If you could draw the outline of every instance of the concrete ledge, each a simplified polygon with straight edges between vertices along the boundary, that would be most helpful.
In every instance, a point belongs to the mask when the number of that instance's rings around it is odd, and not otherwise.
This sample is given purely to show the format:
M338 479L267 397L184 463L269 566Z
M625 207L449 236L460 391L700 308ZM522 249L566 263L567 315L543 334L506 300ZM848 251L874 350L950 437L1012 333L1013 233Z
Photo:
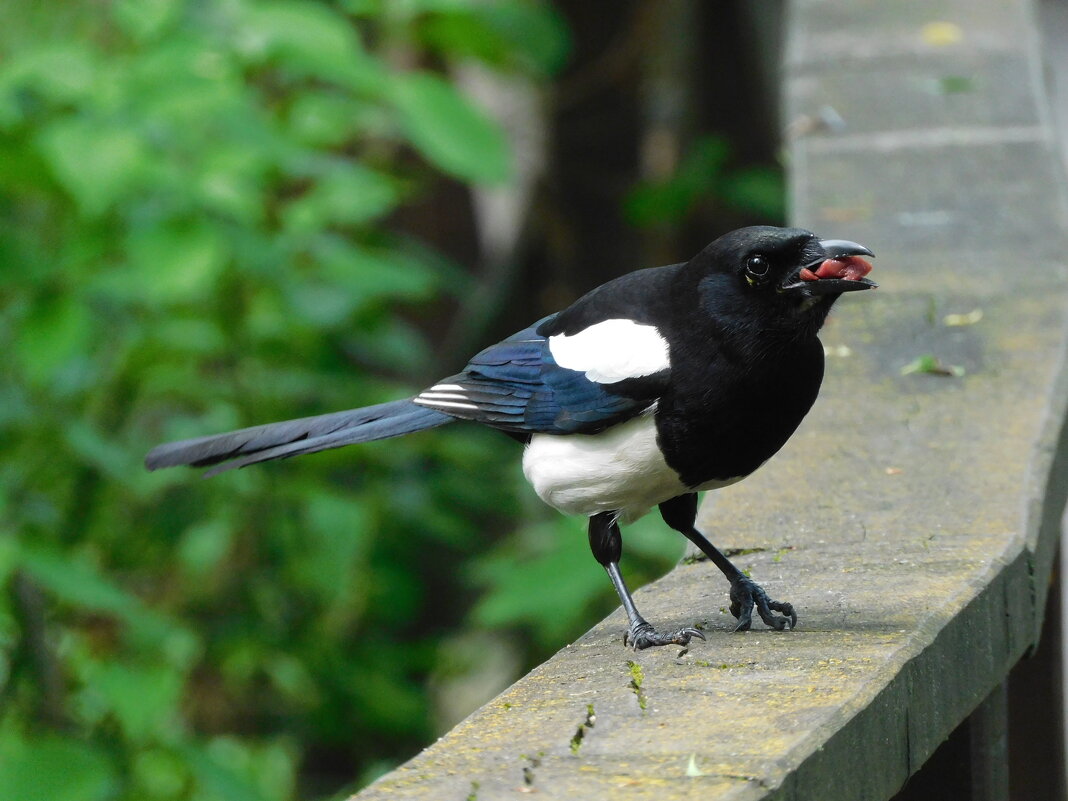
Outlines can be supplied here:
M845 120L841 130L814 130L789 142L794 221L829 237L848 237L873 247L881 290L843 300L823 338L831 354L822 397L796 437L765 469L744 483L712 495L702 511L703 529L722 547L756 549L739 559L774 596L795 603L802 618L798 631L731 634L724 581L707 562L684 565L637 595L644 614L666 628L704 620L709 642L633 655L619 643L625 620L619 611L478 711L430 748L358 795L357 799L499 799L529 792L560 799L885 799L891 796L961 721L994 689L1037 639L1068 481L1065 440L1068 227L1062 173L1046 115L1032 5L1021 0L909 0L897 3L798 0L791 6L785 90L788 121L831 107ZM964 375L902 374L902 368L925 354L964 370ZM947 325L946 314L982 313L972 325Z

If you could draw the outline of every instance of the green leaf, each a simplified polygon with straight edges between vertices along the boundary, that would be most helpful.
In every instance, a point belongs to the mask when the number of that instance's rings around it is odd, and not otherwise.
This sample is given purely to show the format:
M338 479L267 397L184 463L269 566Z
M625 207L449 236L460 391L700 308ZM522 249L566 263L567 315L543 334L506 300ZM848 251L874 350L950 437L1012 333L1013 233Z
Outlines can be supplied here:
M460 179L481 183L500 183L508 178L510 171L507 143L500 128L448 83L439 77L425 73L410 73L395 77L389 84L389 96L398 111L402 130L413 145L431 163Z
M418 34L424 42L447 58L475 58L499 68L524 70L539 75L552 75L564 66L570 47L569 30L559 13L551 4L526 0L501 0L495 3L457 4L455 8L444 7L431 9L434 13L425 13L416 21ZM391 3L391 12L397 7Z
M571 46L568 27L560 13L552 4L519 0L512 2L503 2L478 6L474 12L483 18L487 26L496 32L517 60L529 67L547 75L554 74L564 66Z
M151 304L161 304L197 301L210 295L228 257L224 241L215 228L205 221L180 220L160 225L135 227L128 236L127 249L129 268L117 276L118 284L111 287L133 299L141 299Z
M99 697L96 702L113 715L127 737L134 741L141 741L174 721L177 715L183 680L182 674L170 667L162 666L135 666L118 662L98 662L88 667L83 678L86 685L85 693Z
M319 283L301 282L295 284L285 292L287 300L300 319L315 327L330 328L340 325L348 319L354 307L354 298L348 293L340 292L334 287Z
M152 330L149 332L155 340L176 351L208 355L220 351L226 346L226 338L218 324L211 320L174 317L165 317L154 322Z
M478 0L380 0L383 5L383 9L389 16L391 20L409 22L418 16L426 14L469 10Z
M67 366L71 361L88 353L92 345L93 320L83 300L72 295L40 299L23 323L14 355L31 381L43 384L51 382L60 368Z
M251 4L245 8L238 22L239 27L237 47L252 62L274 61L298 75L317 77L365 90L373 90L380 85L382 79L380 66L366 54L350 23L327 6L317 3L292 1Z
M927 374L952 377L963 377L967 370L961 365L948 365L944 363L936 356L932 354L925 354L918 357L900 369L900 374L904 376L912 374Z
M691 754L689 758L685 772L686 777L698 777L706 775L698 766L696 758L696 754Z
M588 543L575 530L573 522L561 520L529 527L524 533L533 552L512 554L504 548L479 561L474 568L475 579L489 589L473 610L474 619L483 626L494 627L525 623L532 625L544 642L560 641L580 625L591 602L610 591L602 571L593 569L583 558L588 553ZM544 587L554 587L553 593L544 593Z
M222 562L232 545L234 532L228 521L216 518L196 522L183 532L178 548L179 560L189 573L195 576L201 576L217 568Z
M140 466L129 450L112 439L107 438L86 420L74 420L66 425L63 432L68 445L75 454L86 464L92 465L114 480L121 481Z
M310 191L288 205L283 212L283 219L287 230L298 232L314 231L329 225L356 225L368 222L387 213L396 205L399 195L395 184L389 177L355 163L340 163L332 165L331 169L318 179Z
M144 635L154 639L163 638L175 632L173 625L161 617L145 609L138 598L128 593L104 578L91 567L72 556L63 556L22 546L18 557L20 565L42 586L58 598L77 607L111 615L131 625Z
M0 586L8 586L7 582L12 573L17 569L19 552L17 542L13 534L7 531L0 530Z
M346 350L354 355L359 362L374 366L382 370L395 372L404 371L410 374L415 374L428 368L430 356L426 339L414 330L411 325L395 317L390 316L384 319L372 329L359 336L354 336L345 343Z
M290 129L295 137L305 144L322 147L337 146L354 137L357 133L370 129L385 129L385 120L380 107L358 101L340 94L308 92L297 96L287 114Z
M974 79L968 76L954 75L947 75L937 80L937 93L946 95L971 92L975 90L975 83Z
M197 745L189 745L181 749L182 753L195 775L201 791L211 797L233 801L268 801L269 796L261 792L258 787L239 772L240 765L235 766L232 753L227 753L228 759L220 759L216 752L219 748L205 749ZM240 744L235 744L238 749Z
M0 66L0 125L12 124L22 119L27 106L27 98L36 95L56 104L77 102L92 91L97 76L98 66L95 56L85 44L78 42L67 42L62 44L38 45L15 54L4 64Z
M679 223L701 199L713 193L721 179L730 152L727 142L719 136L706 136L696 141L679 165L675 173L666 179L640 183L630 193L625 201L625 209L628 217L635 225L644 226L660 223Z
M781 170L767 167L753 167L737 171L727 176L723 186L723 195L726 201L738 209L753 212L769 220L785 220L785 192L784 179Z
M159 748L140 749L135 753L131 767L131 775L137 785L144 788L151 798L169 799L183 797L183 790L187 785L189 773L187 768L182 762L180 756L170 751Z
M0 798L15 801L95 801L112 797L116 784L116 771L103 752L77 740L55 737L44 737L27 740L16 739L11 733L7 733L0 743Z
M87 216L99 216L132 191L141 181L149 164L149 154L141 139L133 129L79 117L61 119L45 128L38 138L39 146L56 179L71 195Z
M110 5L111 12L119 26L134 39L144 43L159 36L183 11L184 0L117 0Z
M411 301L428 299L439 282L438 274L422 259L398 250L354 246L344 239L334 236L321 236L313 243L312 252L320 267L322 276L362 305L384 300L402 299Z
M306 517L307 523L305 544L300 555L293 559L292 574L302 586L316 593L324 602L328 602L348 591L360 549L366 541L370 526L367 509L358 500L335 493L317 492L309 498Z

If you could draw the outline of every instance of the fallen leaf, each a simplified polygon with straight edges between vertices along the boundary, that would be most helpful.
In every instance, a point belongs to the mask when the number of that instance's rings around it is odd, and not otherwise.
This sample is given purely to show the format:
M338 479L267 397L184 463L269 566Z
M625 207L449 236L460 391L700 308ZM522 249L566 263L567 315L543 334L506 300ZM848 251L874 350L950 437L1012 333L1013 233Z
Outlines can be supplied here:
M983 312L981 308L976 308L969 312L961 314L948 314L944 316L943 321L944 325L952 327L973 325L983 319Z
M901 368L900 372L902 376L919 373L955 377L962 377L965 373L965 367L958 365L945 365L935 355L925 354L920 356Z
M686 770L685 775L689 777L699 777L705 775L703 771L697 766L695 754L691 754L689 760Z
M920 34L922 39L926 44L937 47L952 45L960 42L963 38L963 30L954 23L946 21L934 21L924 25L921 29Z

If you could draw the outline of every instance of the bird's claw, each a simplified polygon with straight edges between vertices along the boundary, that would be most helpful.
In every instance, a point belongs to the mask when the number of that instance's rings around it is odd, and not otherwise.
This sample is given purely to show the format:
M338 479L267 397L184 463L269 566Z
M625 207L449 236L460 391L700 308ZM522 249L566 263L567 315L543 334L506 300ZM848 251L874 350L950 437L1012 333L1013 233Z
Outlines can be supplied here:
M671 644L685 646L689 644L691 638L706 639L702 632L693 627L684 628L671 633L663 634L656 632L650 623L644 621L631 627L624 635L624 645L632 647L636 651L653 646L659 646Z
M775 630L792 629L796 628L797 616L792 604L772 600L762 588L746 576L733 582L730 591L731 604L729 609L738 621L735 631L748 631L752 623L752 615L754 607L764 623ZM776 612L781 613L781 617L774 614Z

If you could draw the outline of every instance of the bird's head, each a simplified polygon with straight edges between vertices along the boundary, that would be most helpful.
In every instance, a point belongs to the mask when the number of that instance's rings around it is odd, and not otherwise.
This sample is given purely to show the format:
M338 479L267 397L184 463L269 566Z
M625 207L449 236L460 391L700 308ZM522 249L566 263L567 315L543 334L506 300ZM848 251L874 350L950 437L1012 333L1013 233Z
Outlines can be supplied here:
M703 311L720 319L746 320L762 327L781 327L818 330L834 301L844 293L878 286L866 277L873 267L863 256L874 256L865 246L845 240L823 240L805 229L755 226L736 230L719 237L689 263L685 272L696 282L696 296Z

